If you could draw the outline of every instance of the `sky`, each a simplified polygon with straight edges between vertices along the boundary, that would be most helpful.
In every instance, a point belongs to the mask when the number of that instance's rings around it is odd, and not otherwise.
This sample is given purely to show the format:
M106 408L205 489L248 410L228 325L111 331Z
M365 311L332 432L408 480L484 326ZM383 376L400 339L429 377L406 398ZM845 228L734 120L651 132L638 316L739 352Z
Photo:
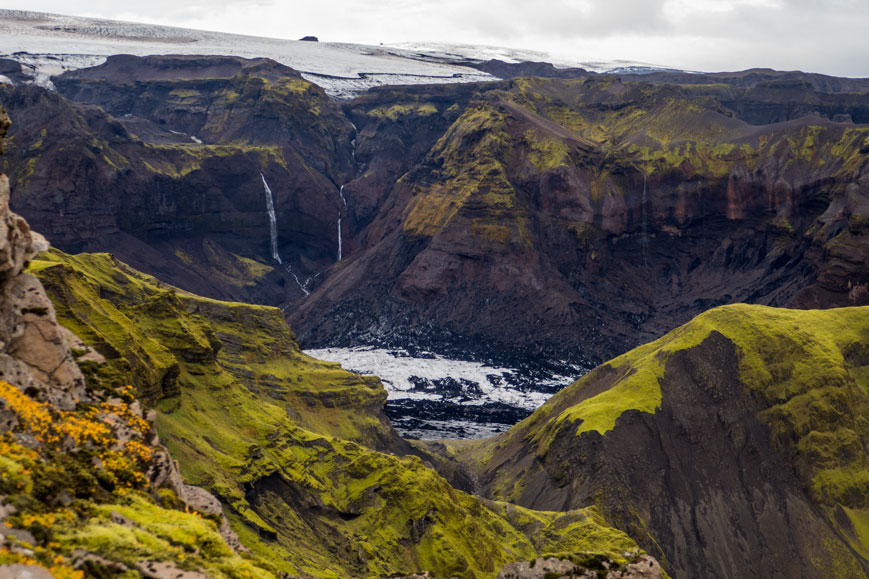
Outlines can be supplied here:
M119 2L115 0L28 0L24 2L0 0L0 7L142 22L290 39L314 34L322 41L383 44L429 41L466 44L479 44L544 51L569 59L626 59L693 70L716 71L761 67L869 77L869 52L866 40L869 29L869 0L549 0L543 3L530 0L233 0L150 0L146 2Z

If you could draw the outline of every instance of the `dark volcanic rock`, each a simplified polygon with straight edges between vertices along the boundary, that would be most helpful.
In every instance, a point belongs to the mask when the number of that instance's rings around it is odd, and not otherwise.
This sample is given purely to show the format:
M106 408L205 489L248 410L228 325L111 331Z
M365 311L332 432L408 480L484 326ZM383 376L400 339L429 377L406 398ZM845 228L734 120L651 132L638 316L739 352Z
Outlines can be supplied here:
M566 78L577 78L589 75L587 70L580 68L557 68L550 63L526 61L515 63L509 63L496 59L492 59L484 62L467 62L462 64L503 79L509 79L521 77Z
M475 98L426 155L396 183L361 237L363 246L290 316L306 344L377 342L392 345L412 340L440 350L461 342L471 350L500 352L502 359L563 358L587 365L655 337L711 306L733 302L822 307L866 303L862 288L867 287L867 248L860 229L865 209L866 158L858 152L867 130L810 116L778 125L754 127L715 100L682 88L629 83L600 76L574 81L517 80L508 92L494 88ZM708 141L710 126L720 135ZM844 142L848 151L833 153ZM608 129L619 133L602 138Z

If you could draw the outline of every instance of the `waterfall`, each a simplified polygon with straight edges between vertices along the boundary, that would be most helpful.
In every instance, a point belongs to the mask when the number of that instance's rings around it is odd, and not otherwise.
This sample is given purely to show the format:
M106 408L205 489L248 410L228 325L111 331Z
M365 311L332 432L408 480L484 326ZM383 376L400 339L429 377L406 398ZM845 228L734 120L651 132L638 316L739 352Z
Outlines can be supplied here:
M352 150L351 152L353 161L355 166L356 160L356 150L358 133L358 129L355 124L351 122L351 126L353 127L355 137L351 141Z
M338 251L337 258L339 262L343 256L342 239L342 217L341 212L339 209L337 224L338 247ZM344 194L344 185L340 185L339 194L343 205L346 209L347 203L346 198Z
M338 218L337 226L338 242L338 252L337 259L339 262L342 258L342 231L341 227L342 219L339 211Z
M300 281L298 277L289 264L286 264L286 271L291 274L295 281L298 286L305 296L311 295L307 287L312 278L308 278L304 284Z
M282 265L282 261L278 252L277 227L276 222L276 218L273 199L272 192L265 178L263 173L261 173L266 201L266 207L270 222L270 239L272 258Z

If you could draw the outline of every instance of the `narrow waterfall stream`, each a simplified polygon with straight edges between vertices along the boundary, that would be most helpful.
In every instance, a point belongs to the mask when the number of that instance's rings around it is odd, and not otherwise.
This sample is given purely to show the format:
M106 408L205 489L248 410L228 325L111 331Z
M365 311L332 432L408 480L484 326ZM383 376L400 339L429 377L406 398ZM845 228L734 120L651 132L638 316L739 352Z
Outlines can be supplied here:
M272 192L263 173L261 173L266 201L266 207L270 223L270 241L272 257L275 260L282 265L282 261L278 251L277 226L273 197Z
M286 266L286 270L294 279L296 283L305 296L310 295L310 291L307 289L308 285L312 278L308 278L303 284L297 275L293 270L291 265L287 264Z
M338 243L338 247L337 260L341 262L342 256L342 230L341 226L342 222L342 217L339 211L337 225Z

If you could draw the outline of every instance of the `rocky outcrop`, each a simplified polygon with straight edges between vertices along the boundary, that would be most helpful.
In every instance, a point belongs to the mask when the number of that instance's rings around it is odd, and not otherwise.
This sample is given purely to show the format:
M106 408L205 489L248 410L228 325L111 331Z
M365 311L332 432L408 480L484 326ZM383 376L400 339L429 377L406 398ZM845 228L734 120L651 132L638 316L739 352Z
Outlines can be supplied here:
M638 556L624 566L614 565L609 561L589 557L585 560L581 560L579 556L556 558L538 558L532 561L512 563L504 567L498 575L498 579L554 579L558 578L583 579L659 579L663 576L661 567L654 558L647 555Z
M566 78L576 78L591 75L586 70L579 68L558 68L550 63L527 61L510 63L496 59L480 62L467 62L462 65L482 71L502 79L511 79L521 77Z
M37 279L23 271L38 252L48 249L48 244L42 236L31 231L26 221L9 210L9 183L6 174L0 174L0 301L4 306L0 312L0 379L13 384L33 397L50 403L65 410L71 410L84 394L84 380L56 321L53 307ZM4 111L0 117L0 154L5 147L5 136L10 123Z

